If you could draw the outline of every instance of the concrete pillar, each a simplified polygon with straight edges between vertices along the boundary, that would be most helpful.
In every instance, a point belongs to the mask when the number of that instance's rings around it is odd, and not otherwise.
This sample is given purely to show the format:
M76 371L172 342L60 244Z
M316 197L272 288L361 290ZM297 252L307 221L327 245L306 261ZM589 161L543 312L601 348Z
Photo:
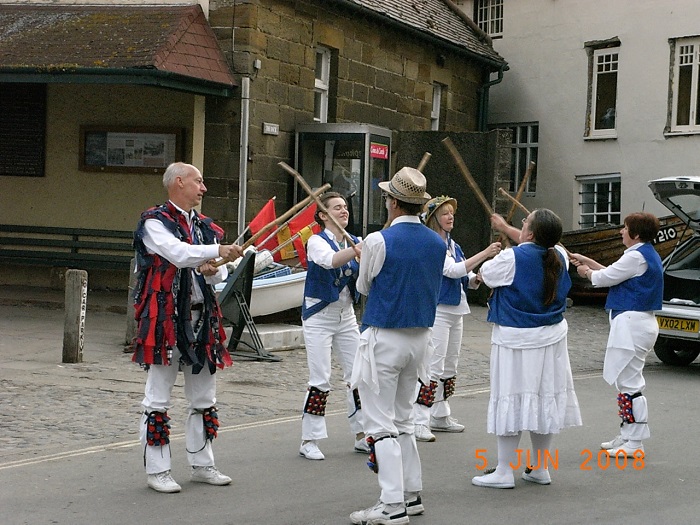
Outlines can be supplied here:
M65 284L65 313L62 363L78 363L83 361L84 334L87 303L88 275L85 270L68 269L66 273Z

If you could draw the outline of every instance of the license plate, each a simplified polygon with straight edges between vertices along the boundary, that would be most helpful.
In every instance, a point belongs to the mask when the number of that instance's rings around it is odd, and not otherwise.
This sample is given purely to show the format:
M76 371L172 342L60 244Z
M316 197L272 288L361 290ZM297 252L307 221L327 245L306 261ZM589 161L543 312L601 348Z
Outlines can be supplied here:
M700 324L698 320L685 319L665 317L658 316L657 321L659 328L663 330L670 330L694 333L698 333Z

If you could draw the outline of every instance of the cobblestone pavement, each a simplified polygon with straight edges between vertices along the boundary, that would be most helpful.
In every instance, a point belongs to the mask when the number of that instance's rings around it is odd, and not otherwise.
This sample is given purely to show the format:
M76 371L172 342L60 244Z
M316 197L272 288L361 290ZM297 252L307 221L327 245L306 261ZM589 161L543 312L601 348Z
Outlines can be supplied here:
M0 304L0 421L3 430L0 434L0 462L75 448L136 440L145 373L123 351L126 328L126 316L108 311L87 312L83 363L62 364L64 310L32 306ZM306 357L303 349L278 352L281 362L266 362L238 359L233 368L218 372L218 408L223 426L283 417L297 417L305 394L307 376ZM569 325L569 350L574 374L602 371L603 355L608 332L607 317L601 305L582 305L569 308L566 315ZM473 305L471 314L465 317L465 328L456 390L488 384L490 324L486 322L486 308ZM185 406L182 375L174 388L173 432L182 432ZM329 411L344 411L344 396L337 393L329 397ZM334 386L337 392L343 388L338 364L334 368ZM663 366L652 352L647 367Z

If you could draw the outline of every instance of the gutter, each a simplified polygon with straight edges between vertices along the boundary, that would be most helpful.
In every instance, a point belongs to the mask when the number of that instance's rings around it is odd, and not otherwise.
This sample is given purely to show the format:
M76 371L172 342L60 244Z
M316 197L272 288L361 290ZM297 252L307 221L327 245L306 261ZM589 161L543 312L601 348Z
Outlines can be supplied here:
M503 64L497 72L498 74L497 78L486 82L480 86L479 91L478 125L477 130L481 132L484 132L488 130L488 117L489 95L489 88L500 83L503 79L504 71L510 70L508 64Z
M64 65L25 67L0 67L0 82L15 83L64 83L87 84L125 84L148 85L203 95L211 95L229 98L233 96L237 84L226 84L151 68L101 68L83 67L72 65Z

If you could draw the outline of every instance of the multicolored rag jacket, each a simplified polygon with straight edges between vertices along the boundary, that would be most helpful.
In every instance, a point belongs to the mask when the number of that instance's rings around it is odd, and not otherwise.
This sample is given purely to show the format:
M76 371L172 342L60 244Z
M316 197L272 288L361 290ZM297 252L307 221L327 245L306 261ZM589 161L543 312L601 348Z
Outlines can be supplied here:
M191 289L193 285L192 272L189 268L179 269L163 257L148 252L143 242L145 221L149 219L158 219L178 240L192 244L193 240L186 219L177 208L171 202L149 209L143 213L134 233L134 245L138 274L134 295L137 330L132 361L145 365L171 365L172 349L176 346L181 351L181 363L193 366L193 373L198 374L206 365L212 374L218 369L232 365L232 359L224 343L226 338L222 321L222 315L212 286L206 285L202 286L204 298L201 326L195 334L191 321ZM208 218L195 212L193 221L198 244L212 244L222 239L225 232Z

